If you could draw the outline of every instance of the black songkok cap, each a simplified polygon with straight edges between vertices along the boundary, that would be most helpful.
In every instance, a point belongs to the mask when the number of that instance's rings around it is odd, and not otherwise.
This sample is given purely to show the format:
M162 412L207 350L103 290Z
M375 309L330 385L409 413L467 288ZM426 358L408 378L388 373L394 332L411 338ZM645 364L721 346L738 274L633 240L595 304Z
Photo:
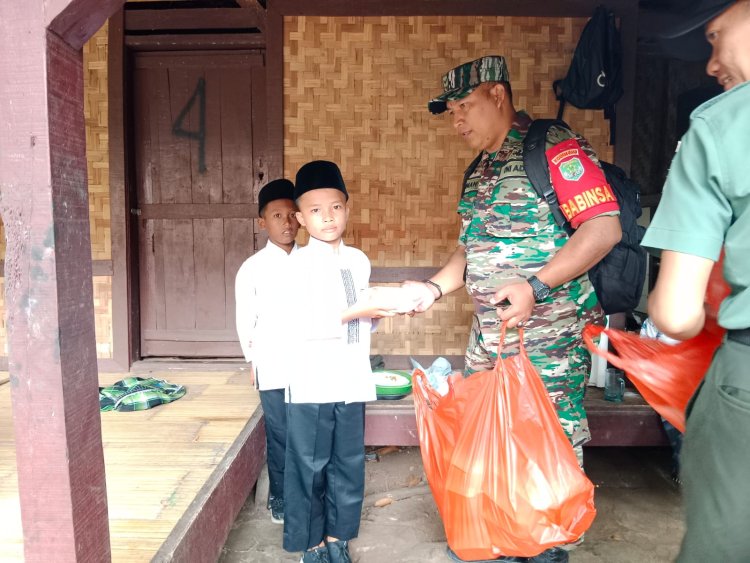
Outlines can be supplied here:
M294 184L290 181L286 179L277 179L268 183L260 190L258 198L258 210L260 215L267 204L274 200L285 199L294 200Z
M317 160L308 163L302 166L297 173L294 190L294 200L298 199L301 195L311 190L327 188L336 189L344 193L348 201L348 193L345 184L338 166L334 163L329 161Z

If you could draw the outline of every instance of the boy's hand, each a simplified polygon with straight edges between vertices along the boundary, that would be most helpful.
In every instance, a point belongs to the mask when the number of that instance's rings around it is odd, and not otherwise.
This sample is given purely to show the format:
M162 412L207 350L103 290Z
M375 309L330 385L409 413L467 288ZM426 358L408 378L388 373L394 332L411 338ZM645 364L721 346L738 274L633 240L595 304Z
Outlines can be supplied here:
M373 319L377 319L387 317L394 317L397 313L392 310L387 310L375 307L370 310L369 317Z
M375 286L369 288L366 293L367 303L383 310L402 314L412 311L419 301L418 297L410 287Z
M357 318L368 318L375 319L395 316L396 312L377 303L372 303L369 299L359 302L357 302L342 313L341 321L344 323Z
M371 287L365 292L366 298L362 303L362 317L376 318L393 317L396 313L393 302L393 295L385 288ZM386 291L381 291L381 289L386 289Z
M420 303L420 298L411 287L399 287L381 286L379 287L371 287L362 294L360 300L343 312L342 317L342 323L355 318L370 318L377 319L387 317L392 317L398 314L410 313L414 307Z

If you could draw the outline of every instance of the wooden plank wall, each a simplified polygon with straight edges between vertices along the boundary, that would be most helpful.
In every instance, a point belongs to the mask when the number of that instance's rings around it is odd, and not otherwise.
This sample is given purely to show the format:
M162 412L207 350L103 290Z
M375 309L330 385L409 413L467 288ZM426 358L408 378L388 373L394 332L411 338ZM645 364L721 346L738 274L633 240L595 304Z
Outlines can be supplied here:
M455 248L459 225L456 209L462 173L475 154L455 135L447 116L431 116L425 103L441 89L441 74L461 63L487 54L504 54L508 58L515 106L539 117L555 115L558 107L551 88L552 81L564 75L586 18L496 17L443 16L437 17L288 17L284 18L285 175L291 179L302 164L313 159L329 159L339 163L350 193L353 208L346 240L368 254L374 267L433 267L441 265ZM464 354L473 305L463 289L444 300L426 315L385 320L373 339L373 354ZM611 161L613 150L608 144L609 128L600 111L569 109L564 117L590 141L601 156Z

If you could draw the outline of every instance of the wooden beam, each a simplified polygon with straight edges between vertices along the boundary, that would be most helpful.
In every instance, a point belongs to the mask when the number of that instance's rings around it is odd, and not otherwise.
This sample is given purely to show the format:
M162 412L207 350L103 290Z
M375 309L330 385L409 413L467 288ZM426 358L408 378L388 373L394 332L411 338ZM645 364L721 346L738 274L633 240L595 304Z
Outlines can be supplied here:
M265 12L267 1L257 0L236 0L237 3L241 8L251 10L258 12Z
M429 367L438 356L444 357L455 370L464 369L464 355L449 355L436 353L431 355L403 354L382 354L383 360L387 369L410 370L414 369L411 362L412 357L418 363L425 368Z
M659 416L638 394L628 394L624 403L614 403L603 400L603 390L595 387L587 387L584 402L592 438L585 446L591 447L608 446L668 446L668 440ZM365 422L365 444L369 446L384 446L388 445L407 446L419 445L415 413L412 395L400 400L380 400L367 404ZM451 363L455 367L460 367L460 363ZM387 362L388 367L395 367Z
M420 446L417 428L416 416L411 398L407 401L403 400L396 401L388 400L379 400L375 402L371 402L366 405L365 418L365 432L364 441L367 446Z
M121 9L110 18L108 34L108 127L109 138L110 210L112 273L112 330L113 348L112 361L125 371L137 357L138 338L133 335L134 326L138 326L138 308L131 305L131 295L137 288L137 254L129 251L129 243L137 250L137 229L130 230L129 213L131 206L131 192L128 184L127 141L125 110L125 80L124 15Z
M266 18L265 40L266 54L265 64L266 72L266 114L267 144L264 150L265 162L258 168L264 175L255 183L261 186L273 179L282 177L284 172L283 156L284 152L284 116L283 101L284 97L283 74L283 45L284 41L283 14L273 4L268 7Z
M145 339L142 344L141 353L144 358L163 356L175 356L187 358L207 358L211 357L228 358L242 358L242 350L237 340L220 342L208 340L202 341L190 341L158 340L145 341Z
M24 2L0 2L0 19L4 26L0 38L0 117L0 210L6 230L7 243L5 270L9 360L25 560L110 561L106 487L98 399L87 175L84 126L82 53L55 33L44 30L46 0L28 0ZM98 2L90 2L91 12L102 12Z
M178 561L202 562L217 561L232 525L245 501L257 480L265 460L265 420L259 407L248 422L242 432L176 525L152 560L155 563Z
M112 276L112 261L108 260L97 260L92 262L92 276ZM5 273L5 261L0 259L0 277L4 277Z
M168 204L143 204L136 212L142 220L147 219L200 219L235 218L246 219L259 217L257 204L222 204L218 203L208 204L187 204L172 203Z
M46 18L45 25L50 30L62 38L65 42L76 50L80 50L89 38L106 22L107 18L121 8L126 0L48 0L42 4L46 9Z
M328 0L313 2L306 0L269 0L269 10L273 9L284 15L335 16L450 15L525 16L535 17L584 17L591 16L595 8L602 3L615 11L618 15L628 7L637 6L637 0L611 0L602 2L601 0L539 0L532 2L525 0L360 0L356 3L349 0Z
M219 29L253 28L263 29L265 22L265 12L248 9L209 8L211 9L181 9L159 10L129 10L125 12L125 33L135 31L196 30Z
M165 34L143 35L125 35L125 45L129 48L135 50L162 51L187 50L195 49L206 50L247 49L261 49L264 45L264 40L261 33L217 33L213 34L183 34L179 35Z

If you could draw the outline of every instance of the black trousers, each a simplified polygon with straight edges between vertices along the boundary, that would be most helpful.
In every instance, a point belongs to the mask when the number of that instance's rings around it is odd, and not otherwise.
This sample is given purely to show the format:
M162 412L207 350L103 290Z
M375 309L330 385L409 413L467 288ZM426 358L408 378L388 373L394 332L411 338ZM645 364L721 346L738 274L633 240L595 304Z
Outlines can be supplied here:
M285 484L285 514L283 546L286 551L303 551L316 546L327 536L348 540L358 536L364 490L364 403L290 403L287 407L287 442Z
M269 475L269 495L279 498L284 498L284 477L287 431L287 419L285 397L285 389L259 391L265 421L268 471Z

